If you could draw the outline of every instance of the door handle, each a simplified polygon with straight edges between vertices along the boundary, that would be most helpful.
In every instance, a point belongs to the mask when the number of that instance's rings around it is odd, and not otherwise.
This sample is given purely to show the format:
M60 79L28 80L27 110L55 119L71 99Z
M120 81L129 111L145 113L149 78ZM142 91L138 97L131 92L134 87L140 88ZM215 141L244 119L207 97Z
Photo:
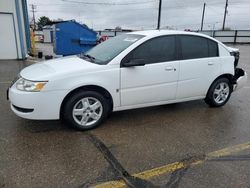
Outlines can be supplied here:
M208 65L210 66L215 64L213 62L209 62Z
M172 67L167 67L166 66L165 71L176 71L176 68Z

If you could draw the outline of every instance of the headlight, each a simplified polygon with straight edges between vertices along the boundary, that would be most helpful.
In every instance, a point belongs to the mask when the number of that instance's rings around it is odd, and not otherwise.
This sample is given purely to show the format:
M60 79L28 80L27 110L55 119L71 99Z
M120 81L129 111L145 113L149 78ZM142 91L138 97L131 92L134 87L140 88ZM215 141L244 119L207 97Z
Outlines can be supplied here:
M37 92L41 91L47 82L48 81L30 81L23 78L20 78L16 83L16 87L18 90L32 92Z

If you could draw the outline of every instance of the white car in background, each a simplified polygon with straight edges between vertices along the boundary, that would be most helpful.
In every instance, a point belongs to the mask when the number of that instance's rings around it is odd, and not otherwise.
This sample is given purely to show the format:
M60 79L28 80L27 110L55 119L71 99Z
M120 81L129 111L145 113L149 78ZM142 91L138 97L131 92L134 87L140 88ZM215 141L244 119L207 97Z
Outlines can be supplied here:
M21 71L17 80L13 82L8 91L11 108L18 116L29 119L45 120L62 118L74 127L83 130L91 129L99 125L107 116L110 112L173 103L202 99L210 106L219 107L227 103L233 90L241 88L247 82L247 76L246 72L237 67L239 57L239 53L237 49L230 48L218 41L205 35L190 32L158 30L141 31L120 35L110 39L96 46L86 53L75 56L71 56L35 64L26 68Z

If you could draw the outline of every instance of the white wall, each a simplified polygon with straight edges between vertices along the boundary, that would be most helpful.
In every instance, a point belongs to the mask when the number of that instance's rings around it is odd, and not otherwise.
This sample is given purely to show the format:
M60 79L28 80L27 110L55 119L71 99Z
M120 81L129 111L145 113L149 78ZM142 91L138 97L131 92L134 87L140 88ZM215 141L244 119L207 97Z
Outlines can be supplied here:
M6 14L0 13L0 20L1 26L3 25L4 27L0 27L0 59L16 59L18 58L17 53L18 55L17 50L16 39L14 30L13 15L11 14Z
M15 0L0 0L0 14L6 13L10 13L13 15L14 21L14 26L15 30L14 34L15 34L17 48L17 59L23 59L22 54L22 50L20 49L23 49L23 53L26 54L27 54L26 38L25 33L25 28L23 14L22 0L18 0L20 15L21 22L19 26L17 16L17 11L16 9L17 7L15 3ZM21 41L20 34L22 33L23 42L21 44ZM4 24L3 26L2 24L1 27L5 28ZM22 32L19 33L19 28ZM10 50L16 50L16 49L7 49ZM2 57L0 57L0 59L5 59ZM6 27L6 29L10 28L11 27ZM1 35L0 37L6 37ZM8 32L12 32L14 31L10 31Z
M44 41L44 43L52 43L53 42L51 38L51 31L53 31L52 27L51 29L43 29Z

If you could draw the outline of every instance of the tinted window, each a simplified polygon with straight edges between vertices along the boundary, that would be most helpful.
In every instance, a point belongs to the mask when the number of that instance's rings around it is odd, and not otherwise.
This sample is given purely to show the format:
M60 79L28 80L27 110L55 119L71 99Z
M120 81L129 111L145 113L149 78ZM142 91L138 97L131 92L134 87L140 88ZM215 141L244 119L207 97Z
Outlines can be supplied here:
M209 56L208 51L208 46L207 39L205 38L193 36L180 36L180 43L182 51L182 58L185 59L191 59L208 57Z
M207 41L208 41L209 55L209 57L214 57L218 56L218 46L216 42L208 39Z
M171 61L176 59L175 56L175 36L166 36L162 37L158 37L145 42L134 50L129 54L129 60L132 59L144 59L146 64L161 62Z

